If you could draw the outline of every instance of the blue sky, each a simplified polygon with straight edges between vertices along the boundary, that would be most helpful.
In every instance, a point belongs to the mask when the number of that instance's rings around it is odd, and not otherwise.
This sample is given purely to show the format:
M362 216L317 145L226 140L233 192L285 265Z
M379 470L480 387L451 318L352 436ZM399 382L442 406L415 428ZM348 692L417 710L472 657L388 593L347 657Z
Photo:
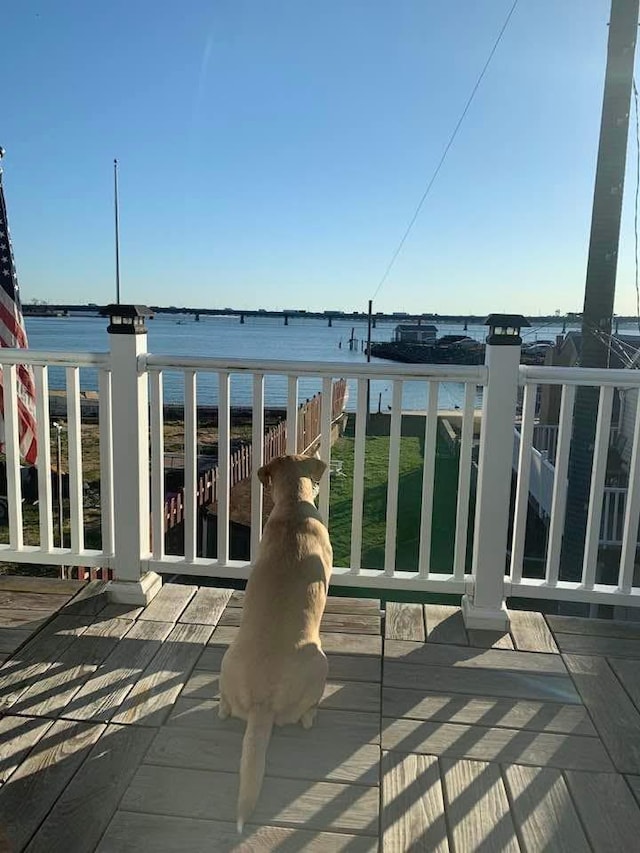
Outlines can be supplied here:
M144 0L38 2L5 0L2 15L2 121L0 142L7 150L4 182L23 298L106 303L114 294L112 160L117 155L120 166L122 299L133 302L178 305L365 309L411 217L513 0L189 0L182 4ZM521 0L423 210L375 304L375 309L464 313L511 310L529 313L580 310L582 305L605 64L609 0ZM635 136L631 134L616 302L617 313L634 313L633 216Z

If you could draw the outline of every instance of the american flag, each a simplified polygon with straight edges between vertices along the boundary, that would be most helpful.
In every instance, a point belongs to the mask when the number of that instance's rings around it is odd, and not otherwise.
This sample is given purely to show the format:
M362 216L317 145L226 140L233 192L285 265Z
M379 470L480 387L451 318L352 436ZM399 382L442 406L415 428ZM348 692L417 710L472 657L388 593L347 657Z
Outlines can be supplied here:
M0 346L14 348L28 348L28 342L22 313L17 276L9 231L2 179L2 171L0 167ZM35 464L37 457L36 425L35 416L35 389L32 368L20 364L17 369L17 381L20 455L30 464ZM4 416L4 389L2 372L0 369L0 449L4 450L5 421ZM0 147L0 159L4 152Z

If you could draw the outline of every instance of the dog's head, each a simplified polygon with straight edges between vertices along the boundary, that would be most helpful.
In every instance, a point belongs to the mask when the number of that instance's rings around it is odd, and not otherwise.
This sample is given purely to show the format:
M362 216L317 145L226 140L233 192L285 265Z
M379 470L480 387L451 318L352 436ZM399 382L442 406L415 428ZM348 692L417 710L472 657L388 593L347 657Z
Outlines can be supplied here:
M319 458L300 455L285 455L275 459L258 470L257 475L261 483L272 492L274 502L286 494L309 500L309 492L312 498L317 494L317 486L327 468L326 463Z

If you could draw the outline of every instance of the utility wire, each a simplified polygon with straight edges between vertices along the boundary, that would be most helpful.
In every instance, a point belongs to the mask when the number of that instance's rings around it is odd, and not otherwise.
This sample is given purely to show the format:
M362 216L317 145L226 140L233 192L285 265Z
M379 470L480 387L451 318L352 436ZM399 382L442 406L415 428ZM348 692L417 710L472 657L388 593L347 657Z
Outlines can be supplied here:
M638 110L638 92L634 77L633 82L633 90L635 113L636 149L636 176L635 199L634 224L634 247L635 271L636 311L638 328L640 332L640 294L639 271L638 230L638 215L640 188L640 122Z
M388 277L391 270L404 245L404 244L439 173L477 92L513 14L520 0L514 0L512 5L500 30L487 59L477 79L460 117L451 134L440 159L409 223L373 295L374 300Z

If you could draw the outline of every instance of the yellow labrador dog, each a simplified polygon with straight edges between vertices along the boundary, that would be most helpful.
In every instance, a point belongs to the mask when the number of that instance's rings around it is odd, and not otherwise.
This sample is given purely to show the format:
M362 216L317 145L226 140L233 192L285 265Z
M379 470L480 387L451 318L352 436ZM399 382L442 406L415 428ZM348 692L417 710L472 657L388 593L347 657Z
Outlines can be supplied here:
M274 507L265 526L258 554L247 585L241 624L237 635L225 654L221 665L219 716L225 719L229 714L247 721L241 756L237 822L239 833L255 808L264 777L266 753L273 726L300 722L306 728L311 727L324 689L328 667L321 645L319 633L329 585L333 556L327 529L314 503L314 486L326 471L326 464L317 458L292 455L279 457L258 471L258 477L271 491Z

